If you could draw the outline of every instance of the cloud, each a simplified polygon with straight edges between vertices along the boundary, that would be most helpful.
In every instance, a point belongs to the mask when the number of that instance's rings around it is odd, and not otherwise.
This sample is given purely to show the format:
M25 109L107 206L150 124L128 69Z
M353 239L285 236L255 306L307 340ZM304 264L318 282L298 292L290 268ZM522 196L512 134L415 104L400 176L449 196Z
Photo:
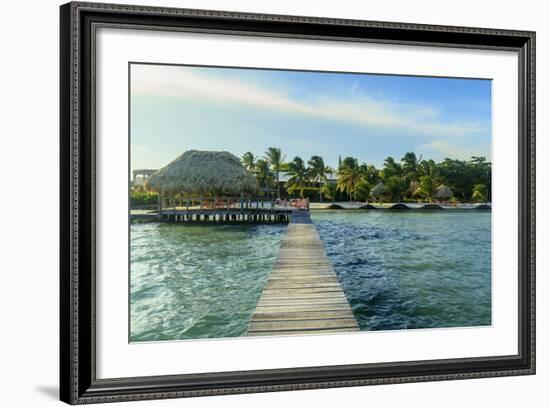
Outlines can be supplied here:
M134 65L132 73L132 91L140 94L190 99L204 99L217 102L224 102L237 103L291 112L305 113L309 111L308 107L294 102L283 95L239 80L215 77L199 74L188 68L169 66L141 65Z
M476 148L471 148L463 146L458 146L446 141L433 141L419 146L417 150L421 153L428 153L427 155L437 154L442 158L465 159L469 159L473 156L484 156L489 160L491 160L491 156L490 145L484 146L481 149L478 145Z
M486 133L490 130L487 123L472 121L445 121L440 119L437 109L427 105L396 103L378 100L360 92L356 86L351 87L349 97L337 97L320 94L310 100L307 104L290 98L287 91L273 86L262 86L238 79L199 73L197 69L174 66L142 65L132 65L132 92L137 94L195 100L203 100L218 103L238 104L256 108L266 109L286 114L303 115L321 119L327 119L382 129L399 130L406 134L430 136L459 136Z

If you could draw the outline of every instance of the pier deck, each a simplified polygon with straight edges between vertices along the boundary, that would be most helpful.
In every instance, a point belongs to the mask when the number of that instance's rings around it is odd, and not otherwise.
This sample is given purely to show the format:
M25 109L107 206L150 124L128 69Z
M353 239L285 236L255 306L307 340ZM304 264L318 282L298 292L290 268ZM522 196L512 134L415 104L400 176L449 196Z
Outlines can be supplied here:
M267 281L248 328L247 336L311 334L358 331L359 328L336 274L327 257L317 231L311 220L309 212L294 210L273 269Z
M158 211L134 210L130 210L130 221L144 221L149 220L176 223L202 224L209 223L288 223L291 212L291 208L285 208L271 207L269 208L249 208L245 209L235 208L199 208L187 209L183 208L169 209L163 209L160 215Z

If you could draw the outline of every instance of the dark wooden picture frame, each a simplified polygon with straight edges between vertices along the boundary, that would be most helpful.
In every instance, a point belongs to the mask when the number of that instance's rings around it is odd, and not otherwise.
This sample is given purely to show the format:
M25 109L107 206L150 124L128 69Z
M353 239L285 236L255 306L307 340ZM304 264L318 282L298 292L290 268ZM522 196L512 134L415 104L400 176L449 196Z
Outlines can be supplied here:
M60 71L60 147L61 151L60 242L60 393L62 401L74 404L304 389L531 374L535 373L535 32L303 17L73 2L61 6ZM290 368L285 369L104 379L96 379L95 308L95 221L95 60L94 37L96 28L107 26L144 30L164 30L237 35L364 42L493 50L517 51L519 62L519 169L519 233L518 237L519 257L518 272L519 348L517 354L507 356L312 367Z

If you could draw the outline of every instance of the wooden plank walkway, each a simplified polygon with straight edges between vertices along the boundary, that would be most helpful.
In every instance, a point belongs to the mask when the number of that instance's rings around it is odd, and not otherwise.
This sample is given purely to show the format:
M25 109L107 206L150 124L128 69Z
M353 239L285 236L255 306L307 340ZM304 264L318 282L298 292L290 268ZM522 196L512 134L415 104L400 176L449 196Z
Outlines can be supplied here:
M317 231L307 211L294 210L292 214L288 230L281 243L281 247L273 269L267 281L248 328L247 336L311 334L358 331L359 328L336 274L327 257Z

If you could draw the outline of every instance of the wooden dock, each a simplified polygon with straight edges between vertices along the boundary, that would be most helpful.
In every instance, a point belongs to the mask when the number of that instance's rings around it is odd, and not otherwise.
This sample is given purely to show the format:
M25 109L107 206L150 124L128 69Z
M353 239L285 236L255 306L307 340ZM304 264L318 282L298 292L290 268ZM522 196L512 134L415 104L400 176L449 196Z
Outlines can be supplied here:
M191 209L187 210L183 208L179 209L163 209L160 215L156 212L139 210L131 210L130 215L130 221L158 221L174 223L204 224L217 223L288 223L290 218L291 209L279 208L255 208L241 209L237 208L197 209Z
M294 210L273 269L267 281L248 328L247 336L312 334L359 331L359 328L336 274L327 257L317 231L312 222L308 211Z

